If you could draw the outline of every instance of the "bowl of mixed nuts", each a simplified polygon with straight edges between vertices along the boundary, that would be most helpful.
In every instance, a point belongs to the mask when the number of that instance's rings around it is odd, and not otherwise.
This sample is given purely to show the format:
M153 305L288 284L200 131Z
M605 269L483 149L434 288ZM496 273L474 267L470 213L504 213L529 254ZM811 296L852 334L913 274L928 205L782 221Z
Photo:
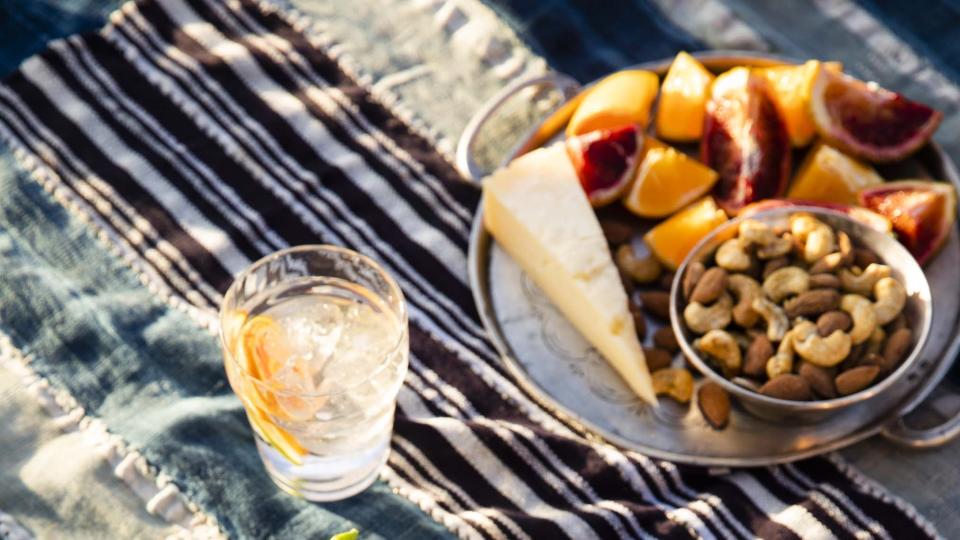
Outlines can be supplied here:
M690 253L674 277L670 300L671 322L683 353L693 366L736 398L748 412L767 419L814 423L843 408L865 402L895 384L917 360L930 331L932 316L931 293L922 269L904 247L890 235L839 212L822 208L797 206L766 211L732 221L716 229Z

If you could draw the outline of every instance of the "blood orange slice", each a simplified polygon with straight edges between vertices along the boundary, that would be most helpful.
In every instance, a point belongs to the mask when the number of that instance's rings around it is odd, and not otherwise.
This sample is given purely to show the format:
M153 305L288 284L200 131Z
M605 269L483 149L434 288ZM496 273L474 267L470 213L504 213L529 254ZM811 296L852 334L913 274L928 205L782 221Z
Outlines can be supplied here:
M949 235L956 217L956 193L953 185L943 182L916 180L890 182L861 190L858 196L862 205L889 218L900 241L914 256L921 265L929 261L940 249Z
M923 104L912 101L897 93L886 90L873 83L867 83L841 73L836 73L820 66L816 75L811 92L811 113L817 130L830 144L858 157L876 162L888 162L900 160L915 151L928 141L938 127L942 117L941 113Z
M582 186L593 206L600 207L617 199L626 191L634 177L641 154L644 148L643 135L637 125L631 124L612 129L597 130L578 136L567 138L566 145L568 154L576 170Z
M728 214L734 215L745 205L761 199L779 197L785 190L790 169L791 145L784 120L772 98L766 80L743 67L737 67L719 76L712 85L710 99L707 104L703 136L700 149L702 162L719 174L713 193L718 203Z

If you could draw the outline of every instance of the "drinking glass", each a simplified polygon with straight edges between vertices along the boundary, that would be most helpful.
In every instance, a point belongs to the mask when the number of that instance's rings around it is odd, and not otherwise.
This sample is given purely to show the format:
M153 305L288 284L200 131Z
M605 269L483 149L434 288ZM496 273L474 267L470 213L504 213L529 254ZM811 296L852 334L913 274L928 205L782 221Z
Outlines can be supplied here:
M314 501L338 500L362 491L373 482L388 456L396 398L407 369L409 349L406 306L400 287L374 260L350 250L328 245L311 245L289 248L264 257L239 275L228 290L220 310L220 333L229 383L242 403L254 432L257 449L271 478L281 489Z

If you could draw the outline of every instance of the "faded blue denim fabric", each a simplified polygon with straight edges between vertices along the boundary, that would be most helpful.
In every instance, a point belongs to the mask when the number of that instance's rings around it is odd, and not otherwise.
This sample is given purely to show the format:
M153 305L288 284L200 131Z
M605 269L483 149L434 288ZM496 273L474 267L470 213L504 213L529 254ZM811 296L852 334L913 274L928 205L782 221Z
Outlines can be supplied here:
M103 419L112 432L121 436L174 481L187 496L216 518L231 537L324 538L355 526L365 538L416 539L451 537L448 531L380 481L361 495L335 504L312 504L280 492L267 477L254 447L251 433L239 402L227 385L217 339L181 312L168 307L143 286L132 271L111 254L91 234L86 226L71 216L15 163L8 148L0 145L0 326L21 350L32 357L31 367L53 384L70 392L90 415Z

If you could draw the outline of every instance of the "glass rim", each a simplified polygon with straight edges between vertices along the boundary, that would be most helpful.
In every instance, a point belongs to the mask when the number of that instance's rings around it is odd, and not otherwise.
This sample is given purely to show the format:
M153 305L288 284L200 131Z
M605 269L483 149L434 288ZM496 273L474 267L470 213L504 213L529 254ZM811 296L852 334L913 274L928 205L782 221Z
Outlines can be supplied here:
M305 244L285 248L271 253L260 258L236 275L225 293L218 312L218 336L224 352L225 360L232 363L237 368L239 375L274 394L292 397L331 397L346 393L366 383L384 369L388 363L388 359L392 357L408 336L408 313L406 300L401 288L396 281L383 267L380 263L366 255L351 249L329 244ZM267 263L291 254L308 252L333 252L358 258L361 263L368 266L385 279L391 293L395 294L399 308L398 316L401 327L396 341L384 354L377 366L361 382L330 392L296 392L279 389L248 372L245 366L238 362L225 337L223 321L228 313L228 305L237 293L238 283Z

